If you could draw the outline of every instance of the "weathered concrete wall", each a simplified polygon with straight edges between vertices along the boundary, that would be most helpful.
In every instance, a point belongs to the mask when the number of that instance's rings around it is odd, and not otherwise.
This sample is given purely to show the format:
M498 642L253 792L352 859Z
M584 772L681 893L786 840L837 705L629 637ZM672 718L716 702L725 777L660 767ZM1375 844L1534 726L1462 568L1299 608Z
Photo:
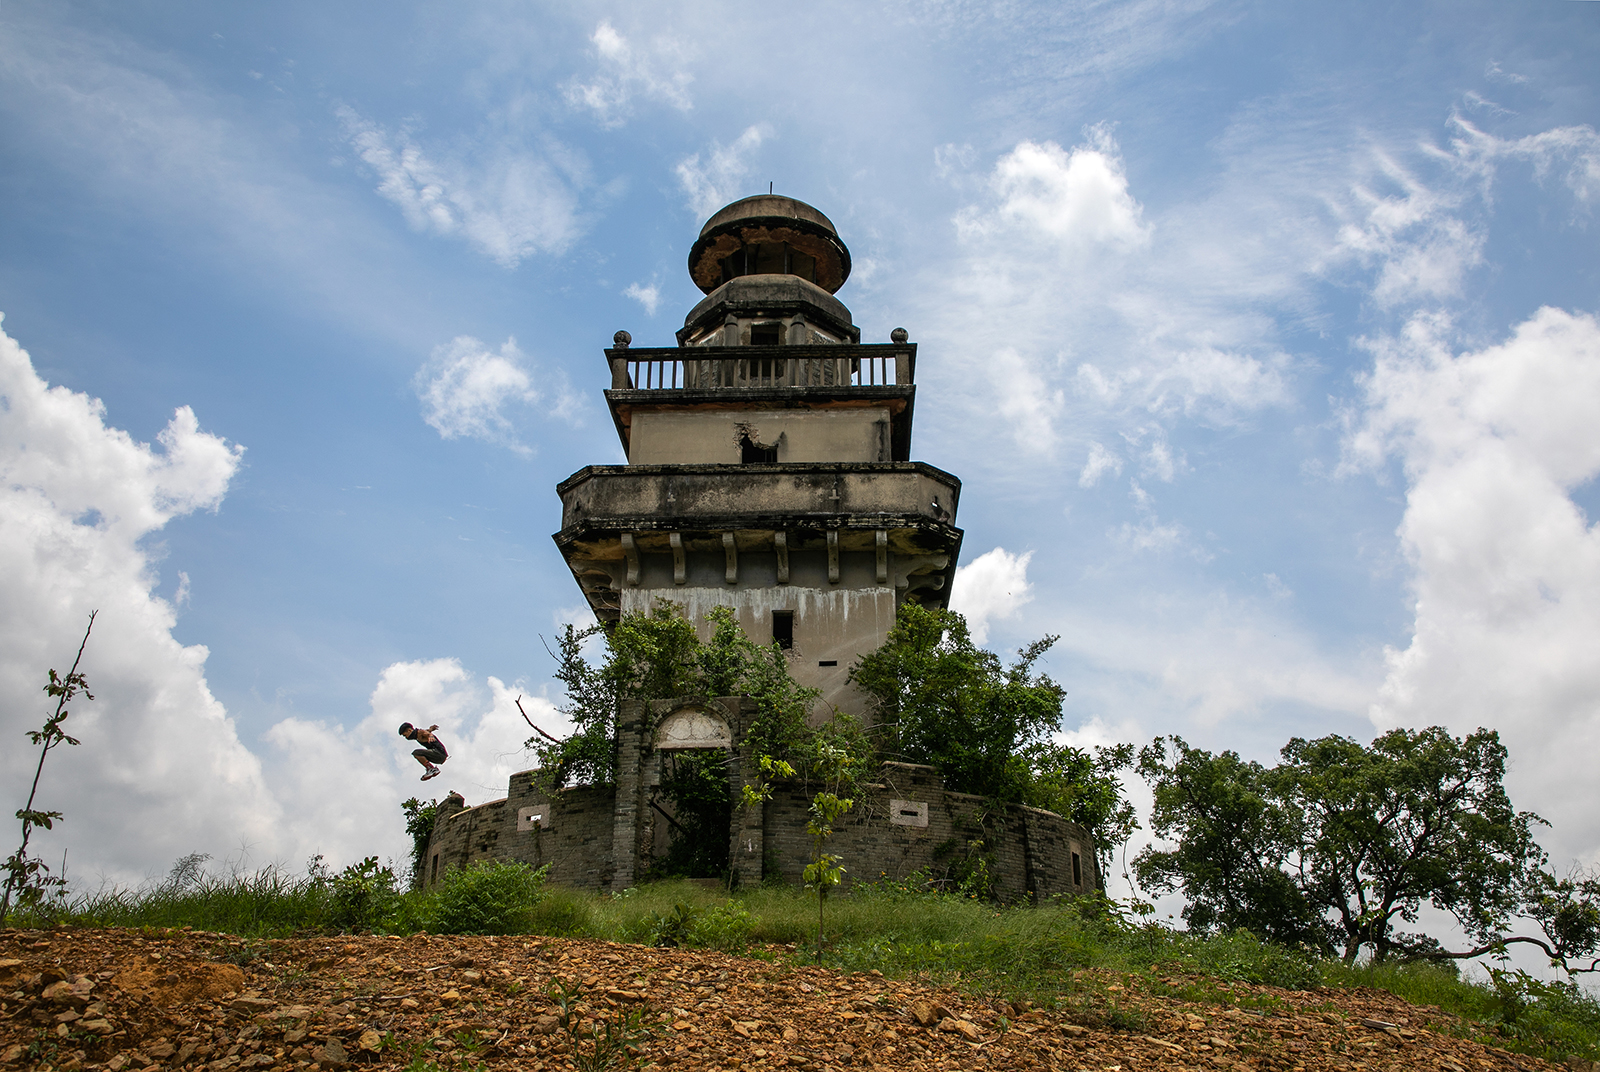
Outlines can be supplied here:
M742 741L755 708L748 699L651 703L648 719L641 704L629 704L621 722L633 728L633 742L618 749L630 768L615 786L569 788L548 799L533 789L532 771L512 775L507 798L468 808L452 793L436 821L424 878L431 884L446 869L485 859L517 860L535 866L551 865L550 882L588 890L622 889L648 877L650 863L660 856L668 833L648 804L659 781L661 751L653 729L674 712L692 707L723 717L735 742ZM1087 893L1098 886L1093 843L1086 830L1050 812L1024 807L990 807L983 798L946 791L934 768L888 762L838 826L826 850L841 856L850 883L905 878L921 870L936 879L955 877L969 857L971 843L981 839L997 896L1006 901ZM813 842L806 828L811 793L799 785L778 785L763 809L734 808L729 831L730 866L744 887L770 878L800 885ZM729 780L736 802L742 786L760 780L748 745L730 749Z
M996 895L1005 901L1087 893L1097 888L1093 844L1086 830L1048 811L1018 807L988 809L984 798L945 791L934 768L906 764L884 763L880 782L870 785L836 828L826 850L841 857L848 882L872 882L883 878L900 879L922 870L937 879L952 876L967 857L970 841L984 839ZM814 846L806 825L811 794L798 786L778 786L765 809L766 874L799 885ZM1072 855L1078 857L1078 881L1074 882Z
M759 644L770 643L773 635L772 612L789 610L793 616L794 646L789 653L789 673L800 684L821 689L823 694L814 714L825 719L833 706L861 718L867 715L867 701L847 680L850 667L863 655L880 648L895 620L897 602L894 588L872 585L872 560L865 555L844 556L840 565L850 584L827 587L824 555L792 553L790 557L792 582L786 585L726 586L718 576L713 585L673 585L669 573L658 579L648 572L644 581L657 580L654 586L622 589L623 614L649 613L660 599L679 604L706 640L711 630L703 615L718 605L733 609L745 634ZM760 577L764 564L751 555L750 575Z
M891 414L883 407L811 411L734 409L699 412L638 411L633 414L629 447L629 464L740 464L742 455L740 439L746 434L757 444L776 448L777 463L808 463L891 462Z

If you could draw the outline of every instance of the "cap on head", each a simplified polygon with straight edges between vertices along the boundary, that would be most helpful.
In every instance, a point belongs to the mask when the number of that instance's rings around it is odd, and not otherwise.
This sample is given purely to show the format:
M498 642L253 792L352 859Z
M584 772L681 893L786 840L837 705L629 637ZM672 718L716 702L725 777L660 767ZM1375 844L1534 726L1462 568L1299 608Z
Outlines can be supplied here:
M413 729L412 723L404 722L399 726L398 734L404 737L409 735Z

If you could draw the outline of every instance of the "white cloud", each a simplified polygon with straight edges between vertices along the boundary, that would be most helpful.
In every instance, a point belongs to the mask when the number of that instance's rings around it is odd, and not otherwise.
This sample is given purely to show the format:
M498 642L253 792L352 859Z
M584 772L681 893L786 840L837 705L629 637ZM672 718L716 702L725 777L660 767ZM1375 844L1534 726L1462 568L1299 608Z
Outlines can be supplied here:
M655 316L661 300L660 288L654 283L647 286L636 283L632 283L621 293L625 296L640 302L648 316Z
M536 252L563 252L581 232L576 197L570 185L572 165L562 167L518 147L496 146L475 162L428 153L404 129L395 135L345 105L336 110L351 146L381 180L376 192L398 206L409 225L415 230L464 239L508 269ZM559 153L556 164L567 164Z
M537 404L545 396L535 388L527 358L511 337L495 353L482 342L470 336L459 336L447 345L437 346L429 360L418 371L412 383L423 405L423 417L444 439L475 438L507 447L521 454L530 455L532 449L522 442L507 411ZM553 414L573 418L577 403L557 376L555 382Z
M533 765L524 743L533 733L516 709L516 697L539 727L559 736L571 729L547 698L528 695L492 676L482 688L454 657L393 663L384 669L372 693L369 713L353 728L290 717L274 725L265 736L273 751L273 782L279 794L296 804L285 816L294 843L316 847L343 861L374 853L402 857L409 848L400 832L398 803L406 797L440 798L453 789L473 804L505 796L509 775ZM426 727L435 724L450 754L438 779L420 783L422 768L410 754L415 745L397 735L402 721Z
M1374 466L1390 456L1402 462L1408 485L1399 538L1412 565L1415 620L1411 640L1403 650L1387 650L1388 674L1370 715L1379 726L1443 723L1462 733L1481 725L1499 729L1512 754L1514 799L1555 822L1547 843L1592 859L1600 850L1600 812L1593 807L1593 757L1600 749L1600 531L1573 500L1572 491L1600 475L1600 326L1593 317L1545 307L1517 327L1506 342L1474 352L1452 354L1443 318L1416 318L1402 337L1376 343L1376 362L1364 385L1367 412L1347 440L1350 463Z
M951 609L965 615L973 640L980 644L987 642L989 626L992 620L1010 618L1026 603L1032 600L1032 586L1026 575L1033 551L1015 555L997 546L964 566L958 566L951 595Z
M698 153L684 159L676 165L675 172L682 188L688 196L688 208L701 217L705 217L730 202L749 192L744 185L744 180L750 169L750 157L771 134L765 123L749 126L731 145L724 146L714 141L703 164Z
M1091 440L1087 459L1079 477L1079 487L1092 488L1108 473L1114 475L1120 474L1122 467L1122 460L1099 443Z
M1094 245L1130 249L1148 242L1150 230L1142 221L1142 208L1133 197L1114 141L1105 127L1092 128L1088 142L1068 152L1055 143L1024 141L997 161L989 183L999 202L991 211L968 209L957 217L957 227L970 236L1003 230L1012 238L1034 245L1047 243L1065 249Z
M564 91L569 104L591 110L605 127L614 127L622 124L636 96L660 100L684 113L692 109L692 101L687 91L694 77L680 67L687 60L687 49L675 37L659 36L643 48L638 48L614 28L609 20L602 20L591 37L599 62L600 71L588 82L572 81Z
M47 669L67 670L92 608L100 612L82 664L96 700L76 703L67 729L83 743L53 751L45 767L37 806L66 813L66 821L34 842L35 851L48 860L69 846L75 872L138 879L152 860L170 860L190 851L225 853L243 844L271 854L290 848L277 829L282 810L268 789L257 760L239 740L232 722L205 682L206 647L181 645L173 636L174 606L153 593L159 582L149 538L185 514L217 509L241 461L242 449L202 430L189 407L179 408L152 447L107 424L101 401L42 381L18 343L0 331L0 606L0 737L15 744L0 755L5 814L23 805L37 754L21 738L48 715L41 689Z

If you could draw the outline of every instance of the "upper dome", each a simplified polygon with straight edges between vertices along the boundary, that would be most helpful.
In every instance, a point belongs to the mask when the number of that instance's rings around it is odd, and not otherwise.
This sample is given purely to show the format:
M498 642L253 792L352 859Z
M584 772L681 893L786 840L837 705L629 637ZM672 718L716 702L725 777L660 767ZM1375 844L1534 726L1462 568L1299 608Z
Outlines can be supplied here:
M819 286L831 294L841 287L850 273L850 255L830 220L814 207L790 197L768 194L743 198L722 208L707 221L689 254L689 270L694 283L707 294L735 277L756 274L795 275Z

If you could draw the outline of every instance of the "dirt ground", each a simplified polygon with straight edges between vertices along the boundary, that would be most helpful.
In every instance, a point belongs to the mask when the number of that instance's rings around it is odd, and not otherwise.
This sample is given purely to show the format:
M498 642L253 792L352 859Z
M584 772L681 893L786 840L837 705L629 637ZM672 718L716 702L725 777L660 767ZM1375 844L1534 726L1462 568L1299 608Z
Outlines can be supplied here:
M0 1067L76 1071L327 1069L554 1070L648 1066L694 1069L968 1069L1133 1072L1192 1069L1210 1072L1423 1069L1463 1072L1552 1069L1551 1064L1452 1036L1453 1018L1376 991L1287 991L1237 984L1206 1003L1185 1002L1172 991L1194 980L1159 978L1151 993L1137 978L1064 979L1063 988L1101 993L1111 1006L1051 1013L903 980L695 951L528 937L317 938L250 943L217 933L60 929L0 932ZM564 1021L552 985L582 991Z

